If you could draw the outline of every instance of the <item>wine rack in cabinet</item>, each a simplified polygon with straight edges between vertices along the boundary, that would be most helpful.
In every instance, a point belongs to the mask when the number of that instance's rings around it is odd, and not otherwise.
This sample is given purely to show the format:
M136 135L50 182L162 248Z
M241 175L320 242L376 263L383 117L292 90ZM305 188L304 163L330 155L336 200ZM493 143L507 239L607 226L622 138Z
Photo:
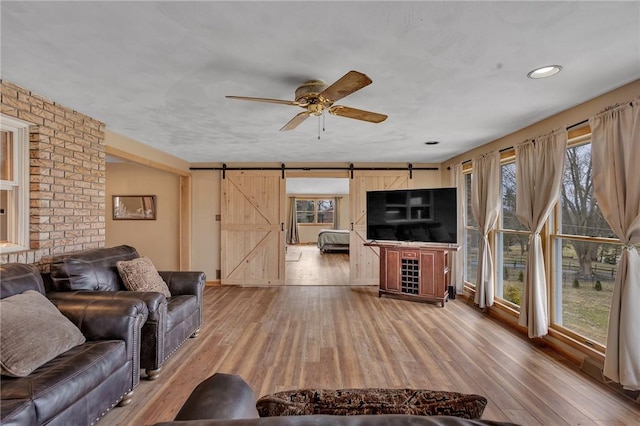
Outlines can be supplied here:
M440 303L443 308L448 298L448 288L451 282L450 265L452 252L459 250L459 245L452 244L413 245L369 243L367 245L380 247L380 273L379 296L386 295L410 300Z

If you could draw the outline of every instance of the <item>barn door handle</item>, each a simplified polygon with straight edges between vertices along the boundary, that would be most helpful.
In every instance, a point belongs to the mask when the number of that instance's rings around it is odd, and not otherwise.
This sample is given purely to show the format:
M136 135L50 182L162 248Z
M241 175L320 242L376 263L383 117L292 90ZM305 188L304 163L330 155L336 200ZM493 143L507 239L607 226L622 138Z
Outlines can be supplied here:
M351 229L349 230L353 231L354 229L354 224L352 221L350 225L351 227Z
M284 223L281 223L281 231L284 231Z

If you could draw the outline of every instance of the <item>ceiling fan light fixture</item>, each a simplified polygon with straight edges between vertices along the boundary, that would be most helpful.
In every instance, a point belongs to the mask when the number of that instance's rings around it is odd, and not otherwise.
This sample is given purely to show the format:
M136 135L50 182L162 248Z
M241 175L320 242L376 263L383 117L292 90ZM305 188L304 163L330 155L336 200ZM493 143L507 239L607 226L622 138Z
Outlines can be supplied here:
M335 104L333 103L359 90L372 83L371 79L363 73L351 70L335 82L328 86L322 80L310 80L304 83L295 90L295 101L266 98L262 98L239 96L226 96L226 98L250 101L281 104L301 107L306 110L298 114L282 127L279 131L287 131L295 128L310 116L324 117L325 110L334 115L378 124L386 119L386 115Z
M540 79L550 77L557 74L562 70L562 66L558 65L550 65L538 68L531 71L527 75L527 77L533 79Z
M425 144L428 145L436 145L440 143L441 142L434 140L430 140L432 141L426 141Z

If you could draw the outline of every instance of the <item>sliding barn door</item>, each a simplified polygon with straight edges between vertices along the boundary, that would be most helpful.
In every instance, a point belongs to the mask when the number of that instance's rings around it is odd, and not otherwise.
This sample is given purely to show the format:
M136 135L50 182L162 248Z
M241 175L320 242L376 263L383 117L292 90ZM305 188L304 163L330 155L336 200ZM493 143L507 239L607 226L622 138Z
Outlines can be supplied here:
M379 249L362 245L366 242L366 192L376 190L403 189L409 188L410 181L407 171L354 171L354 177L350 181L350 221L352 228L350 235L350 285L379 285Z
M221 283L240 285L284 285L285 256L284 217L284 191L285 183L280 171L226 171L222 180L221 203Z

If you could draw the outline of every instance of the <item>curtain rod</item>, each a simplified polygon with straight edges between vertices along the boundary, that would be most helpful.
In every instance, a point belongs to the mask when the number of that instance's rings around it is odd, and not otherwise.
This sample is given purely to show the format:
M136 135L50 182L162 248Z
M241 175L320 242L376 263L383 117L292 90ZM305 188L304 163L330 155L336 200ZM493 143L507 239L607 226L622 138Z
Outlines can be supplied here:
M586 123L590 120L586 119L584 120L574 124L567 127L566 128L567 131L571 129L582 125ZM503 148L499 150L500 153L514 149L514 145L509 147ZM460 164L465 164L472 161L472 159L469 159L464 161ZM448 168L447 166L447 170L451 169L450 165Z
M284 163L279 167L227 167L225 163L220 167L190 167L189 170L221 170L223 174L222 178L225 179L225 172L229 170L235 170L239 171L246 170L278 170L282 171L282 178L285 179L285 171L290 170L300 170L304 171L319 170L346 170L351 172L351 178L353 178L353 171L373 170L392 171L400 171L405 170L409 171L410 178L412 178L412 170L429 170L434 171L441 170L437 167L415 167L410 163L405 167L355 167L352 163L347 167L287 167Z

